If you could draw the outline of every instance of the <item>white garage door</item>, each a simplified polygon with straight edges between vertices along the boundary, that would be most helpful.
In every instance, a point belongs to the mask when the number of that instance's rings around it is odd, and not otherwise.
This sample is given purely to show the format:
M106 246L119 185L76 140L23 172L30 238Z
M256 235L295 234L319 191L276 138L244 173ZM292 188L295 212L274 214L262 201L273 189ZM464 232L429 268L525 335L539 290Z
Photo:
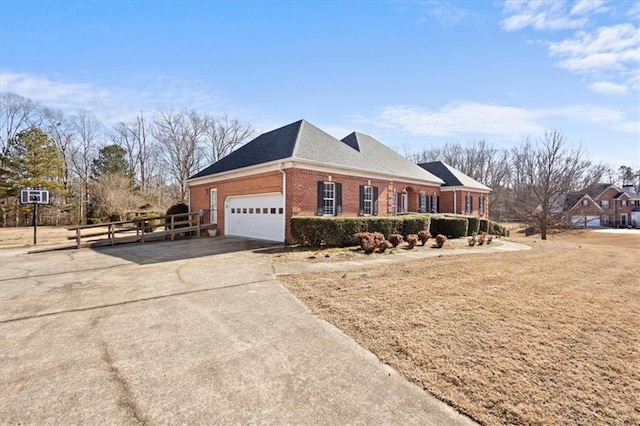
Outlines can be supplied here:
M577 227L600 227L600 216L573 216L572 221L573 225Z
M284 242L284 222L283 199L282 194L261 194L246 196L228 197L225 203L225 221L226 225L225 234L230 235L272 241Z

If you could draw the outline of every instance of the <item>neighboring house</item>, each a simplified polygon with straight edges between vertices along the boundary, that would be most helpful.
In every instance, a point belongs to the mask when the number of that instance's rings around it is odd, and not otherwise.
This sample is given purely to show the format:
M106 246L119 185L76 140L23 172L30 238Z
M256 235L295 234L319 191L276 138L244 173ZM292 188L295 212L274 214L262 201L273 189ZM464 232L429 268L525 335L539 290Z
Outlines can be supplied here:
M422 163L419 166L444 180L445 183L441 186L441 207L443 211L461 214L483 217L488 217L488 196L492 189L475 180L449 165L441 161L434 161L436 162Z
M441 191L446 185L445 180L401 156L370 136L354 132L340 141L307 122L302 120L263 134L234 152L191 177L188 181L190 192L190 211L211 210L210 221L217 224L219 233L275 241L291 242L290 218L297 216L389 216L405 212L455 212L447 208L441 199L448 191ZM488 203L485 197L483 204L483 217L488 217ZM480 206L473 201L470 212L477 212ZM469 183L468 178L453 169L458 177ZM476 193L488 194L490 188L484 187Z
M640 227L640 194L634 191L633 186L627 185L621 188L615 185L601 183L581 191L566 195L565 210L570 217L573 225L583 227L598 227L602 226L619 227L625 227L629 226Z

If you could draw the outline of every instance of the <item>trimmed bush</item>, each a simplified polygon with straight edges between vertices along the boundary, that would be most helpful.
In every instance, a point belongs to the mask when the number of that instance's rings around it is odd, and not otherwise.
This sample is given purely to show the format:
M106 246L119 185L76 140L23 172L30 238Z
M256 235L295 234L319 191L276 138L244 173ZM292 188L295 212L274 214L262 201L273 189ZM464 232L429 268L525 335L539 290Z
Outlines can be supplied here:
M461 238L467 236L468 224L468 218L461 216L432 216L430 224L430 232L433 236L439 234L447 236L450 238Z
M418 238L422 243L423 247L426 243L432 236L429 231L425 230L421 230L418 234Z
M391 243L389 241L383 240L378 243L378 249L380 253L384 253L387 249L389 249L393 247Z
M428 229L430 222L430 216L424 215L412 215L388 217L295 217L291 219L291 230L293 242L306 246L352 246L358 244L355 234L362 232L378 232L382 237L387 238L394 234L401 234L409 229L409 234L416 234L421 230Z
M393 245L391 246L396 247L404 241L404 239L402 235L398 234L394 234L390 235L388 241Z
M362 225L362 231L371 232L380 232L387 238L393 234L401 233L403 226L403 217L367 217L365 218L353 218L361 221Z
M436 237L436 243L439 248L442 248L446 241L447 241L447 237L445 235L439 234Z
M413 249L417 244L419 240L418 241L418 236L415 234L412 234L408 235L406 240L408 244L408 248L411 249Z
M467 218L468 222L468 226L467 235L471 236L471 235L479 233L480 219L481 218L470 216L468 217Z
M509 236L509 230L505 227L496 222L492 221L489 221L487 234L490 234L507 237Z
M475 246L475 245L477 242L477 236L475 235L470 237L469 236L468 242L469 246Z
M176 216L173 220L177 222L188 221L189 217L187 213L189 213L189 206L183 203L179 203L174 205L173 205L167 210L166 215L171 215L186 214L183 216ZM171 222L171 218L165 218L165 226L170 226ZM186 223L182 224L175 225L175 228L187 227L190 226Z
M413 234L418 234L422 230L429 229L431 220L430 216L426 214L417 214L413 215L407 215L401 216L402 225L402 229L399 233L405 236Z

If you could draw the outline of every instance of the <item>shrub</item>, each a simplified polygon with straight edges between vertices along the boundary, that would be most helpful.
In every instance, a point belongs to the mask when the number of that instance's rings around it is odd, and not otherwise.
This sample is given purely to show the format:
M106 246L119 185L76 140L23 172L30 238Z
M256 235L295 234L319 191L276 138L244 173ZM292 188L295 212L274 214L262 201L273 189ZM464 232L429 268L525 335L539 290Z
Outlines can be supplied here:
M412 234L408 235L406 240L408 244L408 248L411 249L413 249L417 244L419 240L418 241L418 236L415 234Z
M486 233L481 233L481 234L477 236L478 245L482 246L485 243L486 239Z
M436 237L436 243L439 248L442 248L446 241L447 241L447 237L441 234L438 234Z
M467 235L479 234L480 218L471 216L467 218L468 222L468 226Z
M378 245L374 238L373 234L366 234L366 236L360 240L360 245L364 252L369 254L374 252Z
M149 213L143 216L143 217L150 220L146 220L146 225L145 230L152 232L156 229L163 225L163 223L162 219L155 219L153 218L158 218L160 216L156 213Z
M373 232L380 232L387 238L393 234L401 233L403 225L403 218L399 217L369 217L365 218L361 218L362 227L362 231Z
M91 217L87 218L87 224L91 225L94 224L98 224L102 223L102 222L101 218L97 217Z
M188 221L189 217L187 213L189 213L189 206L183 203L180 203L170 206L165 215L180 215L175 217L173 221L178 222ZM178 224L174 226L175 228L188 227L189 225L187 222L182 224ZM165 218L165 226L170 226L171 222L171 218ZM181 216L180 214L185 214Z
M425 230L421 230L418 234L418 238L422 243L423 247L426 243L432 236L429 231Z
M389 242L393 245L391 246L396 247L403 242L404 239L402 235L398 234L393 234L389 236Z
M393 247L391 243L389 241L383 240L378 243L378 249L380 253L384 253L387 249L389 249Z
M447 236L451 238L461 238L467 236L468 222L468 218L461 216L433 216L431 219L430 232L433 236L439 234Z
M412 215L407 215L401 216L402 228L398 233L407 236L411 234L418 234L422 230L429 229L431 220L430 216L426 214L414 214Z
M501 236L508 237L509 235L509 230L505 227L496 222L492 221L489 221L487 234L492 234L497 236Z
M475 245L477 242L477 236L474 235L474 236L469 237L468 242L470 247L471 246L475 246Z

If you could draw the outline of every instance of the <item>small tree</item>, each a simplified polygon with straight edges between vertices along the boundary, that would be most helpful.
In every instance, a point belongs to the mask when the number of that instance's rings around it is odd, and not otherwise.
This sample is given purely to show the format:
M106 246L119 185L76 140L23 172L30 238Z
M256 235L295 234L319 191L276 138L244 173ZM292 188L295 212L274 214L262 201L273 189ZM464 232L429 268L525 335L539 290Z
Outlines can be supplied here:
M562 132L555 131L546 132L543 139L534 144L527 139L513 151L514 171L514 183L517 200L521 216L530 215L539 229L543 240L547 240L547 232L554 210L562 208L562 198L572 190L578 187L586 185L595 178L589 174L591 163L585 159L586 154L581 147L575 148L569 146ZM594 180L600 179L598 174Z

